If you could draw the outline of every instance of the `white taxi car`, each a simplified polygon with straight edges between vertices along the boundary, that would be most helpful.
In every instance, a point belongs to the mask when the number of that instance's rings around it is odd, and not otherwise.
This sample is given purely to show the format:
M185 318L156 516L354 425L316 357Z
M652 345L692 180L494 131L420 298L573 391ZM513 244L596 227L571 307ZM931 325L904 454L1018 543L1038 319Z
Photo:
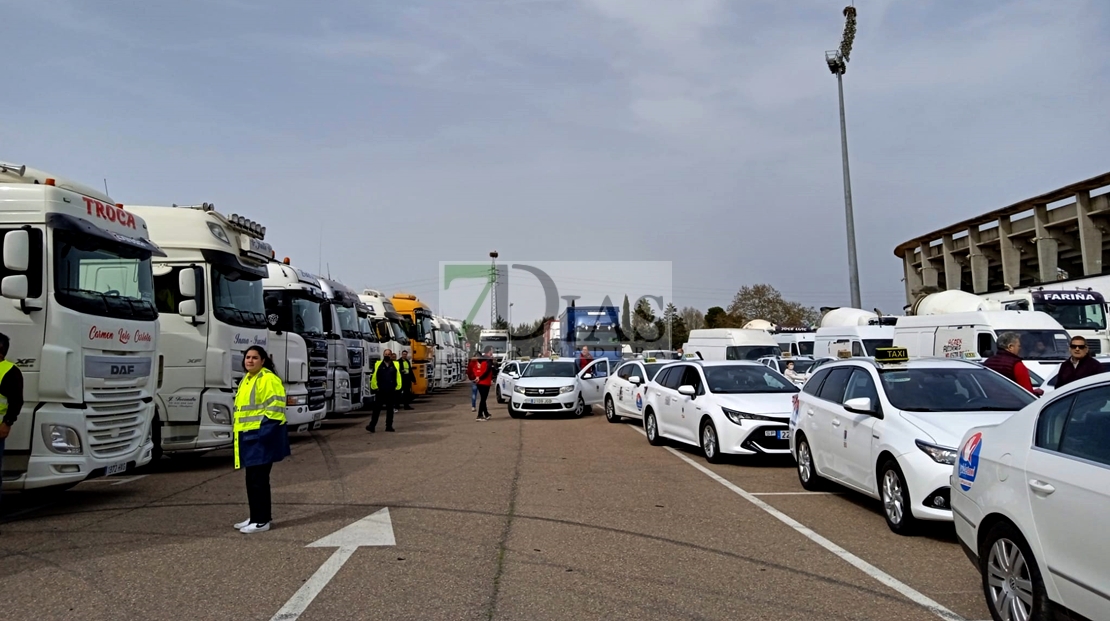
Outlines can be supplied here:
M753 361L685 361L667 365L658 372L645 390L644 427L648 441L654 445L661 445L664 437L699 446L710 463L718 463L724 454L788 453L789 423L793 396L800 390L794 384L772 369Z
M673 360L659 361L651 356L646 358L629 361L619 365L606 381L603 389L606 420L611 423L620 422L625 417L641 419L644 405L643 394L646 385L664 365L669 364Z
M502 404L507 402L508 396L512 394L516 379L518 379L530 360L526 359L516 359L505 361L498 372L495 387L495 396L497 403Z
M569 412L580 418L589 412L592 405L601 404L604 384L609 374L609 359L600 358L580 370L578 359L566 357L535 358L525 367L519 379L515 380L508 409L511 418L522 418L529 413Z
M989 609L996 620L1047 620L1056 612L1065 611L1089 619L1110 619L1110 540L1101 528L1110 511L1110 376L1098 375L1071 383L995 426L970 428L959 444L958 461L951 474L953 483L952 506L958 540L982 575L982 584Z
M808 490L820 490L824 478L881 500L888 525L895 533L910 534L918 520L951 521L949 476L956 460L958 441L970 427L1000 423L1036 398L1008 379L971 361L933 358L906 360L904 348L879 348L887 359L854 358L826 364L805 384L791 418L792 444L801 485Z

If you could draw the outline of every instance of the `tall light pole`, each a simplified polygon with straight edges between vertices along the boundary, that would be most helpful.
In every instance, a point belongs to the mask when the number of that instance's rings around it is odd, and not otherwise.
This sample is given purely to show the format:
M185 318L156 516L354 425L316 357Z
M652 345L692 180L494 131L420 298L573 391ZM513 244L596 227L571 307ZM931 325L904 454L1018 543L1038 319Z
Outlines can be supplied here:
M513 304L511 301L508 306L508 329L507 354L511 356L512 350L513 327L512 320L512 310Z
M848 6L843 11L846 21L841 43L839 49L826 52L826 62L831 72L836 75L838 83L841 137L842 141L842 160L847 236L851 304L855 308L861 308L861 302L858 267L849 167L843 86L843 78L849 58L856 31L856 10L854 6Z
M497 318L497 287L498 273L496 261L499 255L497 251L491 251L489 255L491 259L491 266L489 275L491 307L491 312L490 329L495 329Z

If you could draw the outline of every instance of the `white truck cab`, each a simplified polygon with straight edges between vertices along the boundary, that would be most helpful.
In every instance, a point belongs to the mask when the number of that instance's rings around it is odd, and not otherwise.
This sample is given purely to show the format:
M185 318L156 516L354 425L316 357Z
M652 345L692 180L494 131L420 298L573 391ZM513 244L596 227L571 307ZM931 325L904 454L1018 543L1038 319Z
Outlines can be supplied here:
M999 293L983 294L982 298L999 302L1003 310L1028 310L1045 312L1058 322L1072 336L1081 336L1085 338L1091 354L1110 353L1110 337L1107 330L1106 303L1103 294L1092 289L1077 289L1065 281L1040 287Z
M74 485L87 478L122 473L150 462L153 451L150 429L159 377L157 353L160 337L151 259L164 254L151 240L144 219L123 209L102 192L46 172L0 162L0 237L3 257L0 278L0 330L12 340L7 357L24 375L24 405L7 439L2 468L4 490Z
M369 309L368 317L379 339L382 350L388 349L392 351L395 357L399 359L402 351L407 352L412 361L412 352L411 343L403 327L402 317L397 313L390 299L377 290L371 289L365 289L358 297Z
M371 377L376 362L382 359L384 349L380 339L372 323L374 316L370 306L360 299L356 304L359 326L359 330L363 344L364 354L363 358L362 393L362 405L367 408L373 401L373 394L370 389Z
M703 360L756 360L762 357L780 355L781 348L767 331L760 329L717 328L719 329L696 329L690 331L688 341L683 347L683 352L688 355L693 354Z
M350 289L333 280L317 276L326 299L324 310L324 325L329 345L330 389L328 414L344 414L360 408L362 404L362 382L363 352L355 306L357 298Z
M193 206L126 206L127 210L146 220L152 238L168 255L153 261L155 300L159 312L162 382L156 395L153 428L155 454L209 450L232 445L232 416L236 386L244 375L243 358L246 349L254 344L269 349L262 280L267 275L266 264L272 259L272 248L264 240L264 227L234 214L225 217L209 203ZM303 400L303 394L292 397Z

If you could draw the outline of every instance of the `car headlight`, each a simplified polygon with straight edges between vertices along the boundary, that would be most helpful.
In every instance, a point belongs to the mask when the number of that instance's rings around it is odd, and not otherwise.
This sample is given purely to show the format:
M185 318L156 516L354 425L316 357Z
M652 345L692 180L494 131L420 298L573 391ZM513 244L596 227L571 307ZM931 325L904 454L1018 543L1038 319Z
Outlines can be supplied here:
M41 429L44 442L47 448L52 452L65 455L74 455L82 453L82 444L77 430L69 426L52 424L44 424Z
M919 439L914 441L917 447L930 456L935 462L946 465L954 465L957 459L958 451L956 448L945 447L925 442Z
M742 424L743 420L763 421L783 423L787 421L778 418L748 413L729 409L722 407L722 411L730 421L738 425Z
M209 417L213 423L220 424L231 424L231 411L229 407L223 404L215 403L209 403L208 413Z
M293 396L288 396L287 394L286 401L287 406L296 406L305 405L307 402L307 395Z
M573 385L568 385L560 388L560 393L564 394L573 392L575 390L575 386Z
M525 390L523 387L519 386L514 386L514 393L521 394L525 394Z

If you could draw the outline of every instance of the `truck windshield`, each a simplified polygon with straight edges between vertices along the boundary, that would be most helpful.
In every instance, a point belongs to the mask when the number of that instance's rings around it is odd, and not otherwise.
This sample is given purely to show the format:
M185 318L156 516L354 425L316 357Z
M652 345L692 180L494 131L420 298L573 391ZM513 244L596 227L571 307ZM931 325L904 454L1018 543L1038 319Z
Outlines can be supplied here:
M359 316L359 327L362 339L368 342L379 342L378 336L377 337L368 317Z
M264 300L263 284L261 279L249 279L239 272L219 265L212 265L212 289L213 309L216 319L234 326L263 329L267 327Z
M339 327L343 337L347 339L360 339L361 336L358 324L357 311L352 307L348 307L337 305L335 306L339 319Z
M87 235L76 235L67 231L54 230L54 257L55 297L60 304L79 312L106 317L145 320L157 319L150 252Z
M1000 335L1007 332L1012 332L1020 336L1020 356L1027 360L1062 360L1070 357L1069 344L1070 340L1068 334L1062 330L1017 330L997 329L995 333Z
M1054 318L1066 330L1104 330L1107 325L1105 311L1101 303L1081 304L1034 303L1034 310L1045 312Z
M508 337L506 336L487 336L480 339L480 350L484 352L488 348L492 348L494 353L506 353Z
M778 346L760 345L752 345L748 346L729 346L726 350L726 360L757 360L760 358L770 356L777 356L782 352Z
M894 339L863 339L863 344L868 356L875 356L877 348L891 347Z
M403 345L409 345L410 341L407 328L412 324L403 323L402 320L394 319L390 319L389 322L391 327L392 339Z
M1035 400L1034 396L996 372L983 368L951 369L934 368L930 369L896 369L880 371L881 382L888 399L893 406L902 410L914 412L964 412L1017 411Z
M600 325L592 326L577 326L575 333L575 337L577 345L589 345L594 344L607 345L620 344L620 339L615 326L607 325Z
M320 302L312 299L297 297L292 299L293 331L299 334L319 337L325 335L323 315Z

